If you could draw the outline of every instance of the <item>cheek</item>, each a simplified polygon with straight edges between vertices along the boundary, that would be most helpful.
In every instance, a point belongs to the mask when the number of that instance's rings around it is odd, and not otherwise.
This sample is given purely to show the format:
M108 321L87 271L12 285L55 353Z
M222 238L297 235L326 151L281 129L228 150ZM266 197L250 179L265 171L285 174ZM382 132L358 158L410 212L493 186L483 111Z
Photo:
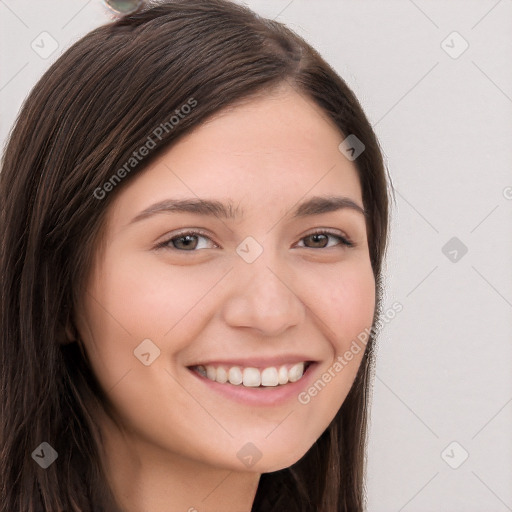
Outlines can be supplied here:
M142 338L150 338L161 348L162 354L168 356L166 363L171 365L173 356L185 349L203 330L211 319L213 312L211 305L216 303L219 290L216 286L229 268L221 265L192 265L174 266L164 260L144 258L135 266L137 273L131 272L134 265L128 264L117 279L120 292L119 297L114 297L113 301L120 300L126 304L127 298L131 299L131 305L125 305L119 316L125 324L130 326L130 331ZM164 364L162 357L158 364Z
M295 431L299 439L301 435L310 435L313 443L330 423L345 400L353 384L365 352L366 346L358 341L358 335L371 327L375 308L375 281L370 262L360 258L360 261L347 261L335 267L315 270L314 276L310 275L304 283L309 290L317 290L310 297L309 306L314 314L312 318L319 318L316 324L325 337L328 348L325 359L318 370L317 377L298 397L299 409L303 414L301 422Z
M193 330L201 331L202 327L201 320L207 321L207 316L202 313L202 300L216 292L214 285L226 271L221 268L213 272L211 267L196 265L182 266L173 268L164 261L135 254L129 257L107 260L89 288L87 314L92 331L93 347L98 359L112 361L111 373L119 373L122 369L134 364L134 349L145 339L150 339L163 351L179 351L194 334ZM172 339L172 348L168 345Z
M362 261L343 270L326 281L327 293L323 291L323 300L318 298L319 303L325 303L325 308L328 313L327 320L333 336L332 340L337 353L345 352L352 342L358 335L371 327L373 319L376 299L375 280L370 263Z

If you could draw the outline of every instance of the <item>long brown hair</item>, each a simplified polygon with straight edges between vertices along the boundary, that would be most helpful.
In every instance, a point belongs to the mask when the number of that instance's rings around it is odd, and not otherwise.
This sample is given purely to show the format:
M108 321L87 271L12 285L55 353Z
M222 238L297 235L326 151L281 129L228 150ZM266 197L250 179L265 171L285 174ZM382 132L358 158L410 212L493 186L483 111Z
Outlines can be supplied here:
M125 184L182 135L189 132L214 113L285 82L314 100L345 136L353 134L365 144L365 151L354 161L360 178L364 205L368 212L367 227L371 263L377 284L374 323L381 312L381 269L388 237L388 182L379 143L355 95L333 69L301 38L278 22L261 18L247 8L224 0L178 0L160 2L91 31L67 50L39 80L24 103L4 151L0 181L0 271L2 280L0 314L1 399L0 462L0 512L31 512L37 510L76 512L119 510L106 481L100 455L101 438L94 420L93 407L109 408L108 398L97 382L81 343L59 344L65 326L69 333L101 234L108 205ZM365 508L364 483L368 407L374 340L371 334L356 380L334 420L301 460L288 468L261 476L252 512L359 512ZM157 128L174 116L180 120L160 129L160 139L149 155L113 183L112 177ZM42 442L47 442L58 452L58 462L42 470L31 455ZM196 103L184 116L176 112L193 98Z

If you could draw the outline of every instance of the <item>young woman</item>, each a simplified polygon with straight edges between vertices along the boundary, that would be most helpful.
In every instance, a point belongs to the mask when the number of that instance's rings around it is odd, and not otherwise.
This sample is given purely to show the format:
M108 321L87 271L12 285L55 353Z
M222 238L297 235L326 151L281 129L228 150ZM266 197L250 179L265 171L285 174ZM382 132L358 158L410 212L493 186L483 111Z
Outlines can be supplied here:
M377 139L354 94L313 48L283 25L260 17L244 7L222 0L177 0L160 3L93 30L64 53L41 78L25 102L6 147L0 179L1 229L1 512L57 511L239 512L288 511L334 512L363 510L367 420L375 326L381 309L381 271L388 231L388 183Z

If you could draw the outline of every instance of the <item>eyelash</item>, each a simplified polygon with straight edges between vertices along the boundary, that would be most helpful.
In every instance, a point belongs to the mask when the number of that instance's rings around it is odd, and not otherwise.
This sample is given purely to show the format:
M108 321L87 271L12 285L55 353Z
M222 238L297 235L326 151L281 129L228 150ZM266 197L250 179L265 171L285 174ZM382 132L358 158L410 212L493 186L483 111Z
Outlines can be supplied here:
M174 248L169 245L172 241L191 235L199 235L209 239L214 243L208 235L203 230L190 230L178 234L158 244L154 249L167 249L179 252L196 252L199 250L194 250L188 251ZM328 230L317 229L301 238L301 240L318 234L327 235L339 239L343 245L349 248L355 245L350 239L332 231ZM325 247L317 249L327 249L333 247Z

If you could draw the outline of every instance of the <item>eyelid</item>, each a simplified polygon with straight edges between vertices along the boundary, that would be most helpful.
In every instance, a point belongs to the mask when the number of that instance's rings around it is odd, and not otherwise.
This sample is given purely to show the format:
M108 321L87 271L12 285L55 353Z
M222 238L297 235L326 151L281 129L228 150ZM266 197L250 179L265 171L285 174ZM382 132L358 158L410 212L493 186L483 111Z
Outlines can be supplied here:
M173 239L190 235L200 235L204 237L209 239L215 246L220 247L220 245L214 240L209 232L200 228L184 228L166 235L164 235L165 237L161 242L157 242L154 248L157 249L161 248L165 248ZM175 251L182 252L198 252L196 251L181 251L174 249Z
M222 248L212 237L208 231L200 228L184 228L174 233L166 235L166 238L162 241L156 243L154 249L163 249L167 248L179 252L199 252L195 250L187 251L171 248L167 245L174 239L190 235L199 235L209 239L217 248ZM301 242L303 239L316 234L321 234L334 237L341 240L341 244L337 244L348 248L353 247L356 245L348 235L341 231L330 228L323 228L319 227L307 232L299 237L298 242ZM329 247L324 248L317 248L316 250L328 249Z
M347 247L353 247L356 245L348 235L342 231L334 229L328 228L316 228L312 230L314 231L310 231L300 237L300 241L307 237L317 234L323 234L334 237L338 238L342 241L342 245L344 245Z

